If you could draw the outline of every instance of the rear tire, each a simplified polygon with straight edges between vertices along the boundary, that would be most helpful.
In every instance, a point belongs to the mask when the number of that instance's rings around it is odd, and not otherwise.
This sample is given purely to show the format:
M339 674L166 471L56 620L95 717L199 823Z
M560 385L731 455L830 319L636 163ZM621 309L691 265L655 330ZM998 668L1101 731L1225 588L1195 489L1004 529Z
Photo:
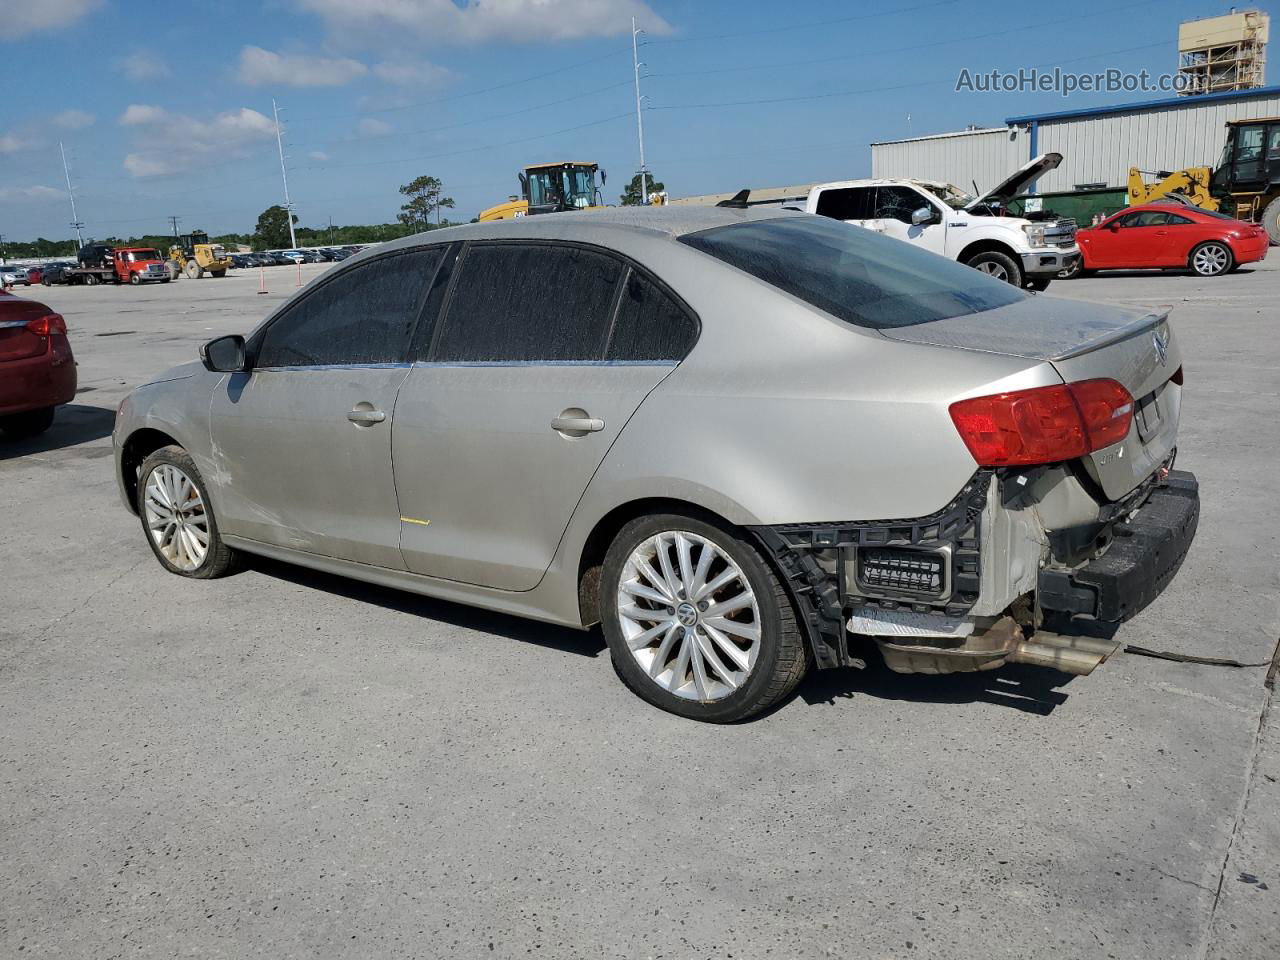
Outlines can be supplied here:
M1020 266L1009 256L998 251L984 251L970 257L966 264L997 279L1004 281L1020 289L1023 285L1023 274Z
M1280 197L1276 197L1265 207L1262 215L1261 222L1267 232L1271 246L1280 245Z
M1223 275L1231 270L1235 261L1230 248L1224 243L1216 241L1209 241L1197 245L1190 253L1188 264L1192 272L1201 277L1213 277Z
M17 440L29 438L42 434L50 428L54 420L55 408L49 407L0 417L0 432L10 439Z
M211 579L225 575L232 569L237 554L222 541L202 478L189 454L179 446L171 445L156 450L143 460L139 473L136 505L146 540L161 565L171 573L195 579Z
M647 702L680 716L705 722L726 723L747 719L780 701L793 690L808 669L808 653L788 593L757 547L735 529L671 513L634 519L621 530L606 553L601 580L600 617L615 669L627 687ZM721 585L707 593L697 592L720 581Z
M203 269L193 260L188 260L185 267L185 275L191 279L199 279L203 274Z

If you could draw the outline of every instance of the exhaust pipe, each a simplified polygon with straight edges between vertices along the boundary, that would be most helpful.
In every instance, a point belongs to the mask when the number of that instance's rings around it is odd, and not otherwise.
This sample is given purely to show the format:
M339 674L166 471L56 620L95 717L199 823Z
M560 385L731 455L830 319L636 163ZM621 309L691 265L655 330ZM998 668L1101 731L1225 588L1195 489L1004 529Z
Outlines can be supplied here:
M1048 667L1074 675L1087 676L1119 648L1119 642L1085 637L1069 637L1048 633L1038 633L1033 640L1019 641L1009 655L1007 661Z

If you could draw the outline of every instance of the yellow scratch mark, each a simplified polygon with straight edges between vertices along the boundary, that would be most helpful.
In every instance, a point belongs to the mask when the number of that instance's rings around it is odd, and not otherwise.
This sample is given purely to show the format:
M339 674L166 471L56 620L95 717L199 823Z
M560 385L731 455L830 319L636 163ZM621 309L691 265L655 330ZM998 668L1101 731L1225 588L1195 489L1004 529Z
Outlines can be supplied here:
M418 519L402 516L400 518L401 522L425 526L429 525L429 520Z

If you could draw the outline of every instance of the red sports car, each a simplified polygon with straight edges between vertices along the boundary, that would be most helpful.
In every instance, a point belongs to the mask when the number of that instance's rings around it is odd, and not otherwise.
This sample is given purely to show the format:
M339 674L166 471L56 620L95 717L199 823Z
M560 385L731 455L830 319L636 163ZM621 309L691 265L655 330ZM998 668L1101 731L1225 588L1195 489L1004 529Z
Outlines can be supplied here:
M1269 241L1265 228L1193 206L1155 203L1127 208L1094 227L1078 230L1077 240L1082 256L1080 273L1085 274L1102 269L1181 268L1202 276L1216 276L1233 270L1241 264L1265 259Z
M68 402L74 397L77 384L77 373L64 319L44 304L0 292L0 432L11 438L30 437L47 430L53 421L55 407Z

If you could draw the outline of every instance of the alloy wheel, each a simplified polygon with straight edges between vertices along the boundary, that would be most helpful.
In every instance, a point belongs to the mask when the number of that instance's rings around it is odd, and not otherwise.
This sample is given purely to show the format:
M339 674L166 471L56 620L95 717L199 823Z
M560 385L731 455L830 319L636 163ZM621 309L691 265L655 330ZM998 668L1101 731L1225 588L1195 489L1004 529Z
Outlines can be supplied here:
M1206 276L1213 276L1223 272L1227 269L1230 263L1230 254L1222 245L1210 243L1203 246L1196 251L1193 257L1193 268L1196 273Z
M201 493L192 480L180 468L163 462L148 475L144 490L144 510L148 530L158 551L175 568L188 572L199 568L207 556L210 540L209 520Z
M617 616L628 650L649 679L676 697L706 702L726 698L746 682L759 656L763 625L757 598L744 572L727 553L710 540L690 531L664 531L643 541L631 553L624 564L617 591Z
M1002 265L996 262L990 261L986 261L977 265L976 269L1002 281L1008 282L1009 278L1008 273Z

